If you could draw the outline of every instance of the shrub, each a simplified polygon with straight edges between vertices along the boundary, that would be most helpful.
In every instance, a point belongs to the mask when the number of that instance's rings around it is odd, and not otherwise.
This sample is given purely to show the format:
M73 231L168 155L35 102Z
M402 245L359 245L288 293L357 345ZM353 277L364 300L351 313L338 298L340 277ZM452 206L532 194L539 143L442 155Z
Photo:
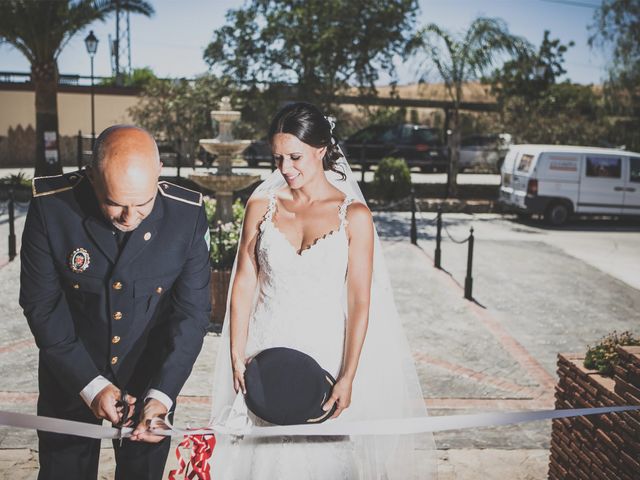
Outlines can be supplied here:
M593 347L589 346L585 357L584 364L585 368L594 369L604 375L613 375L614 367L618 362L618 355L615 349L619 346L640 346L640 339L636 338L628 331L623 332L619 335L615 331L602 338L600 342Z
M4 177L0 178L0 184L15 187L19 186L29 188L31 188L32 179L23 172L20 172L16 174L11 174Z
M230 269L233 265L240 238L240 232L244 215L244 207L242 203L239 199L234 202L233 207L233 213L234 221L227 223L214 222L216 203L215 199L205 196L204 199L205 210L208 222L210 226L210 258L212 267L216 269Z
M411 191L411 176L410 171L404 159L390 157L386 157L380 161L374 175L374 185L378 194L385 200L390 201L400 199L409 196Z

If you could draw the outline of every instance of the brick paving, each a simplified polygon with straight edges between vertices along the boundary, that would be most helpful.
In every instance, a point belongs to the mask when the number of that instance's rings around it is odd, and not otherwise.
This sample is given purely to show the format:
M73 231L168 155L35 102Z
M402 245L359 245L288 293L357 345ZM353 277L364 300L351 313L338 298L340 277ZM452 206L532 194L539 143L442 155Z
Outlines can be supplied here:
M407 215L390 213L376 215L396 300L416 362L427 405L432 415L475 413L485 411L553 408L556 357L559 352L580 351L614 328L627 329L639 324L640 300L637 289L555 245L552 233L492 216L451 216L450 231L462 239L473 221L477 234L474 274L474 303L462 298L467 247L443 241L443 265L446 270L433 269L433 226L423 220L419 229L420 248L409 244ZM550 433L550 421L512 426L437 433L440 480L482 478L546 479ZM0 363L3 373L0 383L0 409L35 413L37 351L17 302L19 262L13 261L0 268L0 318L4 326L0 334ZM176 424L202 425L208 421L212 378L211 373L220 337L210 335L177 404ZM37 445L35 433L0 428L0 477L12 472L12 478L34 478L38 460L33 451ZM112 478L113 463L108 441L104 443L101 478ZM637 242L640 232L632 229L621 240L611 233L616 242ZM0 237L6 235L0 217ZM170 455L169 466L176 463Z

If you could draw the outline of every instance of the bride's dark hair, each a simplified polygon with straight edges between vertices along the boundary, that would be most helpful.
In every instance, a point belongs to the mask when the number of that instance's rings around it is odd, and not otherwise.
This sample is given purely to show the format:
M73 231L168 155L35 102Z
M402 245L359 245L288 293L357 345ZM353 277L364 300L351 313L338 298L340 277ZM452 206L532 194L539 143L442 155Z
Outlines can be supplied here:
M316 148L327 147L323 160L323 169L335 172L341 176L344 181L347 175L335 164L342 156L338 147L337 140L332 131L332 124L314 104L303 102L297 102L288 105L281 109L272 120L267 137L271 143L274 136L279 133L291 134L304 143Z

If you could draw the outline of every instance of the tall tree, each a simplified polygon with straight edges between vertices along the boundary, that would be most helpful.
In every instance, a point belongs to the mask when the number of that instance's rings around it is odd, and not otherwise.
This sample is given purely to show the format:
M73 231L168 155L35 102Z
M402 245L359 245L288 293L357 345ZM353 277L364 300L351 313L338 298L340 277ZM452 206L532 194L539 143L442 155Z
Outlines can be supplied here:
M564 66L564 55L574 43L562 44L559 39L551 39L549 31L545 31L542 41L536 52L524 52L494 71L488 81L501 106L502 120L499 128L507 128L514 136L517 142L554 144L574 144L603 146L606 126L603 120L601 94L591 86L573 84L568 81L558 82L559 78L566 73Z
M414 29L417 6L417 0L389 0L372 2L368 0L250 0L242 9L230 10L227 14L227 24L214 32L213 39L205 50L204 57L211 67L220 67L222 72L242 84L279 83L295 85L294 95L298 98L326 104L339 90L354 84L369 91L375 91L374 84L382 70L394 75L393 56L402 52Z
M202 138L212 138L213 134L210 111L216 109L222 96L232 93L225 80L206 75L193 80L181 79L152 79L148 81L144 88L139 102L128 111L137 123L150 131L159 139L169 144L174 151L180 153L185 160L185 165L192 165L197 155L199 146L198 140Z
M591 35L589 42L591 46L604 48L611 59L609 67L609 78L605 85L606 108L612 117L613 123L610 133L611 142L622 144L636 151L640 151L640 2L636 0L603 0L600 7L594 12L594 22L590 27Z
M551 39L549 30L545 30L543 39L537 51L526 51L519 53L517 57L504 63L502 67L494 71L489 78L483 80L491 83L493 91L501 102L511 97L517 96L529 101L539 100L548 90L551 86L557 83L558 78L566 73L564 66L564 55L574 44L573 40L566 44L561 43L559 39Z
M614 77L626 77L630 80L637 80L640 76L640 2L636 0L603 0L601 6L594 12L594 22L590 27L592 34L589 40L590 46L613 47L611 72Z
M119 8L123 10L150 16L155 12L149 2L142 0L64 0L54 1L32 0L1 0L0 5L0 42L10 44L23 54L31 63L31 77L35 90L36 128L36 146L35 175L55 175L62 171L59 159L57 93L59 72L56 59L70 39L94 21L99 20L103 21L109 14ZM45 157L45 133L56 154Z
M430 24L419 31L408 46L408 51L426 56L422 62L423 68L433 65L444 82L448 94L453 104L451 112L452 130L449 140L451 155L447 182L449 195L455 196L457 192L457 179L460 142L460 105L463 100L463 86L466 82L478 79L506 55L515 56L530 49L528 42L522 38L511 34L505 22L499 18L480 18L475 19L462 36L456 36L434 24Z

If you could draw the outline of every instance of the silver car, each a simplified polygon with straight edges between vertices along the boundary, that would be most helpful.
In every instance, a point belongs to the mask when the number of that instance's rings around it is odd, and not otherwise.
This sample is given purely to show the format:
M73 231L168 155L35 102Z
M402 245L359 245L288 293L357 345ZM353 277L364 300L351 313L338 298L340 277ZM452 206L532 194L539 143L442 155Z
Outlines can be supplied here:
M499 173L506 154L512 143L512 136L507 133L502 133L498 134L481 134L468 136L461 139L461 146L459 158L459 171L471 170L495 173Z

